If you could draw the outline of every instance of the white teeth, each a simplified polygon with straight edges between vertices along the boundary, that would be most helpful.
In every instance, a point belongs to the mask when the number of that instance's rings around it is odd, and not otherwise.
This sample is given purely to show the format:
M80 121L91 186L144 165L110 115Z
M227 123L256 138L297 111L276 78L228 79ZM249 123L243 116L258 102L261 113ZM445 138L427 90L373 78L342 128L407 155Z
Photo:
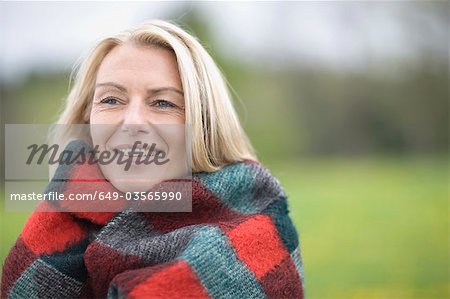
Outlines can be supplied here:
M136 156L143 156L141 155L150 156L155 156L159 151L156 150L152 151L149 155L149 151L142 149L136 148L133 152L133 149L131 148L124 148L122 149L115 149L115 150L120 152L124 154L124 155L133 156L133 154Z

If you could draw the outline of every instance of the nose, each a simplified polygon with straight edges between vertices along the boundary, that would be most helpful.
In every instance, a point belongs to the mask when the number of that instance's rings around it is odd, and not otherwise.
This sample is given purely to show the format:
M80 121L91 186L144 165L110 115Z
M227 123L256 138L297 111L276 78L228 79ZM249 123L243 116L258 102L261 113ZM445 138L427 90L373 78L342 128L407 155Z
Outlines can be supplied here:
M145 108L140 101L130 101L127 106L124 113L123 122L121 128L123 132L127 132L130 135L134 136L140 133L150 133L150 124L146 112L147 112Z

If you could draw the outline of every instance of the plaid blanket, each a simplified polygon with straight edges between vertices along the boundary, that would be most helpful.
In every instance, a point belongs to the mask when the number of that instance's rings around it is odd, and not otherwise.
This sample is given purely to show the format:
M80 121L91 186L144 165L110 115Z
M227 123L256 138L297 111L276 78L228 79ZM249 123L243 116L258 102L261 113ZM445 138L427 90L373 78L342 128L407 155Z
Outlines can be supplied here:
M128 209L118 212L90 212L84 213L54 212L32 212L3 266L1 298L236 298L303 298L304 294L302 263L297 232L288 214L287 198L277 179L273 177L265 167L253 160L228 165L213 173L197 173L192 176L192 212L138 212ZM58 190L65 193L71 184L69 180L65 182L52 181L47 190ZM81 166L74 166L70 171L80 176Z

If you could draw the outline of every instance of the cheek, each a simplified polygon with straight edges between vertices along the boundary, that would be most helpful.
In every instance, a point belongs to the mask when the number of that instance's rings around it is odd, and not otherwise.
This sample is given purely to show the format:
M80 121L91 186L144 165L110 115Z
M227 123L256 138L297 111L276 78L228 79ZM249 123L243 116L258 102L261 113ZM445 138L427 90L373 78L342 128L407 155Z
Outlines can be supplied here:
M97 144L99 147L99 149L104 150L106 149L106 146L111 137L112 136L113 136L117 128L117 125L107 124L95 123L91 123L90 126L90 133L92 140L93 146L94 148Z
M169 152L178 156L184 154L186 147L186 132L184 123L178 124L173 123L171 124L159 125L159 134L164 141L169 147Z
M183 115L176 113L168 113L164 114L160 113L154 113L150 112L148 115L148 119L150 123L164 127L164 125L182 125L186 122L185 121L184 115Z
M111 112L113 111L104 111L97 107L93 107L91 110L90 114L89 121L91 124L112 124L117 123L117 122L120 118L118 112L120 111Z
M178 117L176 121L176 124L181 125L185 124L185 117L184 113Z
M154 123L156 124L160 124L165 125L163 124L172 125L184 125L185 123L185 115L184 111L178 110L161 111L157 111L150 109L149 108L148 115L148 119Z

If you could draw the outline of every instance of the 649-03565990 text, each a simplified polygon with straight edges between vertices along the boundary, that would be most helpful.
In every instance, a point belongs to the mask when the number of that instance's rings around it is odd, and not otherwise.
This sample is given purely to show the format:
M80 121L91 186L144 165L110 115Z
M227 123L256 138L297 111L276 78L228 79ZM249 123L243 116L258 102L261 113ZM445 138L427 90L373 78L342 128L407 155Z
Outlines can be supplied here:
M96 191L92 193L72 193L66 194L52 191L45 193L38 193L34 192L28 193L11 193L9 197L10 201L42 201L46 200L51 201L64 201L68 200L73 201L109 201L122 200L124 199L130 201L171 201L175 200L178 201L182 200L182 192L151 191L149 192L110 192Z

